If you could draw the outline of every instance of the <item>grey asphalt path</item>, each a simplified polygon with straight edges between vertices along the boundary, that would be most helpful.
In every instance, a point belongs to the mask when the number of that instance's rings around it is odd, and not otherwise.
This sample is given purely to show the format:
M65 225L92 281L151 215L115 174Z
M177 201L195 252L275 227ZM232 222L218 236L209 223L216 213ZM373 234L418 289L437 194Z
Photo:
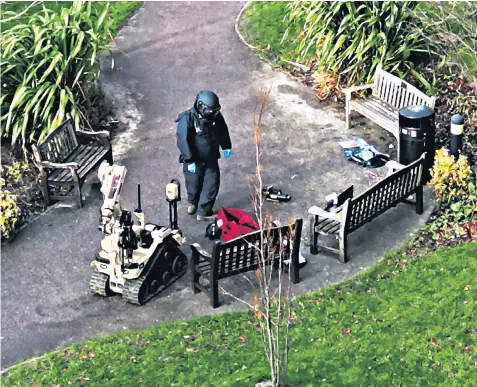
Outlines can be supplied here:
M215 90L221 98L223 113L230 127L233 144L233 158L221 161L222 183L218 204L249 209L249 185L254 172L254 158L252 114L259 99L258 92L273 88L264 115L263 138L263 160L266 183L275 183L293 196L292 202L269 207L284 221L290 216L304 217L308 226L307 210L309 206L323 203L325 195L354 185L357 193L370 186L366 171L345 161L337 142L359 135L386 149L392 140L385 132L360 119L351 131L344 130L343 108L321 105L313 96L311 91L260 61L240 41L234 31L234 22L242 4L238 2L147 2L116 39L120 50L114 52L115 68L104 72L103 85L119 110L121 120L128 123L128 129L117 136L115 147L119 161L129 169L122 193L124 207L134 209L136 184L141 183L143 195L143 208L150 221L167 223L167 207L164 197L164 186L172 177L183 181L174 138L176 115L191 105L198 90L209 88ZM241 303L225 298L220 309L212 310L205 295L190 293L185 278L142 307L126 304L120 297L104 298L93 296L88 292L91 259L99 247L100 237L97 226L101 196L97 185L92 184L86 194L85 208L55 208L24 229L13 243L2 248L1 283L1 319L2 368L61 346L118 331L242 308ZM350 240L350 263L340 265L335 257L324 254L309 257L306 246L308 233L304 231L303 250L310 263L301 273L302 282L293 288L296 295L351 277L375 263L390 249L400 246L416 228L423 224L433 205L430 192L426 190L426 214L418 217L410 206L400 205L353 234ZM190 241L203 241L204 225L185 215L186 202L181 202L179 224ZM224 287L239 297L250 297L250 284L239 276L225 282Z

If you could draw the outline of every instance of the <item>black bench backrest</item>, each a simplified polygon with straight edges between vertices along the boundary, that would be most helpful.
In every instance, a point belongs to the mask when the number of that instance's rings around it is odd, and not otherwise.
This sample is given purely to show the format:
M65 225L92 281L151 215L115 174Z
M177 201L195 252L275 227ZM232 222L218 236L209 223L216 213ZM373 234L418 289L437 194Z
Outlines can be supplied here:
M47 136L43 142L37 146L38 153L41 160L37 161L63 162L78 146L78 142L74 128L71 120L69 118Z
M280 257L284 260L291 259L291 248L293 245L293 252L298 254L299 246L301 237L302 219L298 219L295 224L268 229L263 232L263 237L264 247L262 250L262 240L260 231L255 232L228 242L217 241L214 246L212 254L212 269L217 279L225 278L240 273L256 269L261 266L261 261L260 254L263 249L265 263L268 265Z
M395 172L370 188L358 196L350 200L344 206L343 211L346 212L346 218L345 229L352 231L360 227L399 202L414 192L418 186L422 184L423 171L424 165L424 156L404 168Z

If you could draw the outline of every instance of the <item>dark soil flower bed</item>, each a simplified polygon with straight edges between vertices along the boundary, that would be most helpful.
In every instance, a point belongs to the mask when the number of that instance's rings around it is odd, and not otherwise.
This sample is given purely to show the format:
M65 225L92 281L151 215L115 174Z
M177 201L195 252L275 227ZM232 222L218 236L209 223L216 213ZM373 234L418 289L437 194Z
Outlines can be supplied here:
M459 68L455 66L444 66L440 68L433 62L429 62L418 65L416 69L429 84L427 87L432 89L427 91L425 85L413 76L409 75L406 80L410 83L429 94L437 95L436 108L436 140L438 148L444 147L448 147L450 142L450 125L452 115L457 114L463 115L465 119L463 146L463 154L467 156L471 166L477 164L477 83L474 83L460 72Z
M17 205L19 206L21 213L16 225L16 231L46 209L46 206L44 201L40 183L38 177L38 171L36 167L33 163L28 163L28 167L23 170L18 178L13 178L8 172L10 167L16 162L22 162L21 157L17 157L6 149L2 147L1 162L2 166L1 171L1 178L5 180L5 184L1 190L8 190L17 196ZM12 236L6 240L2 239L2 243L9 241L17 234L13 232Z

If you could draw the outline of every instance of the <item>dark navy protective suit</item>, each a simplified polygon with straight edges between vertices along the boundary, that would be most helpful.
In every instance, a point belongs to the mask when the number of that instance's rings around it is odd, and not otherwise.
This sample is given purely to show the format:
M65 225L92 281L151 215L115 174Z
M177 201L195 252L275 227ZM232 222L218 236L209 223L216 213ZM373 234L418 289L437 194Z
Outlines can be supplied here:
M176 120L178 123L176 135L177 135L177 145L181 153L179 159L183 166L186 188L188 196L188 202L196 206L198 215L205 216L211 215L212 211L220 186L220 172L218 160L221 157L219 147L223 149L231 149L232 146L227 125L220 111L212 121L207 121L202 118L197 110L194 107L180 114ZM188 171L187 165L191 163L196 163L196 172L192 173Z

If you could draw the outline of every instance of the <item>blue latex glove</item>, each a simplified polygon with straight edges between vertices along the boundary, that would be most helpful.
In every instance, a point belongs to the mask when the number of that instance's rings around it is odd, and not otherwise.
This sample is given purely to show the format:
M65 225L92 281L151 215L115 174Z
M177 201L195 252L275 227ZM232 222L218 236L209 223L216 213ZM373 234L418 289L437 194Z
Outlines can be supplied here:
M194 173L194 175L196 171L196 167L195 163L190 163L189 165L188 163L187 169L190 173Z
M229 158L231 156L232 152L232 150L230 149L225 149L227 150L223 150L223 153L225 158Z

